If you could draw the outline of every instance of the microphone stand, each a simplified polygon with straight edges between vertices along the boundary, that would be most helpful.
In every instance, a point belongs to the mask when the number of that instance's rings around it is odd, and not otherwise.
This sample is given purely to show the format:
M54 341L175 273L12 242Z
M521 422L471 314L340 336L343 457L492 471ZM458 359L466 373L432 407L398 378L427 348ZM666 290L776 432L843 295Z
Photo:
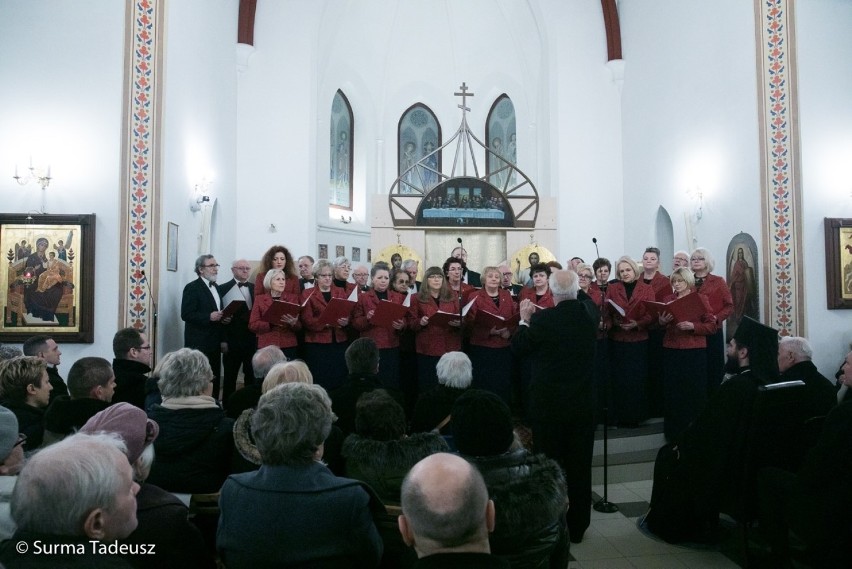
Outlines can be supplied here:
M151 328L149 336L149 343L151 346L151 369L155 367L156 360L158 319L158 308L157 303L151 291L151 287L144 270L143 269L140 273L144 281L152 307L152 315Z
M594 510L603 513L614 513L619 510L618 506L608 501L608 403L610 398L611 388L611 377L608 375L605 379L605 400L603 406L603 453L604 463L603 467L604 485L604 494L601 500L592 505ZM601 296L601 313L600 328L603 332L607 332L603 317L604 299L608 284L606 281L604 284L598 286ZM596 249L597 258L600 258L597 244L597 240L594 236L592 240ZM596 273L594 278L598 279Z

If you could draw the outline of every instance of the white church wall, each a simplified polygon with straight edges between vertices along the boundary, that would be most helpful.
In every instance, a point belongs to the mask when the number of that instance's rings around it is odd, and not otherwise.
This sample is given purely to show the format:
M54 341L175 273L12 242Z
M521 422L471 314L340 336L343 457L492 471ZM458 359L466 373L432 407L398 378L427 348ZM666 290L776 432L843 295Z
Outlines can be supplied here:
M165 46L162 134L163 152L161 187L161 249L158 344L162 354L183 346L183 323L180 317L180 305L183 286L195 277L194 262L199 253L212 253L220 264L219 277L221 283L231 278L230 264L236 256L244 255L236 238L236 228L241 222L237 178L237 104L236 33L238 0L227 0L212 11L204 0L183 0L168 3ZM194 186L203 180L210 183L205 191L215 202L213 212L208 251L199 251L199 242L205 211L190 212L190 202L194 194ZM178 272L165 271L167 222L179 224Z
M823 374L832 379L849 347L852 336L852 312L848 310L827 310L826 305L826 276L823 218L828 217L852 217L852 180L848 165L852 156L852 109L849 98L852 87L852 64L847 56L852 52L852 38L847 31L852 28L852 3L842 0L810 0L796 3L796 37L798 49L799 105L799 121L802 145L803 221L806 307L807 335L814 345L814 360Z
M665 0L652 3L624 0L619 4L625 64L623 98L624 194L625 253L637 258L655 241L655 220L660 204L671 214L675 250L706 246L716 258L716 273L724 276L725 254L729 240L742 230L761 242L760 193L760 158L758 136L753 6L751 2L720 0L710 8L706 3ZM703 217L694 227L695 242L690 242L684 214L695 215L699 205L695 192L698 187L703 194Z
M64 376L73 362L84 356L112 357L111 340L116 329L119 268L116 264L119 254L119 199L125 3L118 2L42 0L38 2L18 0L0 2L0 81L4 86L0 91L0 190L4 213L35 212L41 210L41 190L32 182L22 188L11 178L16 162L23 173L31 155L36 166L50 165L53 179L47 190L46 211L52 214L94 213L96 217L96 295L94 344L62 344L62 372Z

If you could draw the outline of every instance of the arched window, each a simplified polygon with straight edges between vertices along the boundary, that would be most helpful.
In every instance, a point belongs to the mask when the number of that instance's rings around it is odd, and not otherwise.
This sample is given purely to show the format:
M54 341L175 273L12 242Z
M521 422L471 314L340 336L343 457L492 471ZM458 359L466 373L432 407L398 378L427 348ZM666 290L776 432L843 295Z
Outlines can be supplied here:
M352 179L353 167L353 159L354 119L350 104L342 91L338 90L335 95L332 104L330 118L330 171L329 206L350 211L353 209L353 183Z
M399 187L403 194L419 193L421 188L425 192L440 182L441 160L440 146L442 137L440 125L435 115L430 108L421 103L416 103L407 109L400 118L398 128L398 177L402 178ZM419 167L412 167L421 160Z
M492 105L487 118L485 136L490 152L487 153L487 171L489 175L488 181L503 191L512 187L516 184L516 172L506 167L510 164L517 165L517 148L516 121L514 105L508 95L502 94Z

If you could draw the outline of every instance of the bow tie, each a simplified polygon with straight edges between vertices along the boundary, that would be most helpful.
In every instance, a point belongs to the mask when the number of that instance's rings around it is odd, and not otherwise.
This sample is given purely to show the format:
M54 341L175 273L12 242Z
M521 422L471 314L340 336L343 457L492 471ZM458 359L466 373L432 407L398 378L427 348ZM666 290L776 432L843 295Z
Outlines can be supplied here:
M701 277L697 277L693 280L695 280L695 286L697 287L701 287L703 284L705 279Z
M215 282L211 281L208 284L208 285L210 288L214 288L215 286Z
M249 285L248 284L248 283L239 282L238 281L237 286L241 288Z

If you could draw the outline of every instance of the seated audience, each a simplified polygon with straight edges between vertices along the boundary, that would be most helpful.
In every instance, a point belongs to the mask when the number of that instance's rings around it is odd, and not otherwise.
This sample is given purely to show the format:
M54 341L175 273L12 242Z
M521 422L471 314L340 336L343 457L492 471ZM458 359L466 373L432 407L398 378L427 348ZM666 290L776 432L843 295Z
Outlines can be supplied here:
M412 432L420 432L436 430L442 434L449 435L450 431L450 413L453 403L471 386L472 376L472 364L467 355L457 350L443 355L437 363L436 370L439 384L431 389L420 395L415 406L412 419Z
M71 396L61 396L53 400L45 412L44 422L45 426L44 445L53 444L78 430L94 415L110 406L116 384L115 377L112 368L107 360L97 357L86 357L78 359L71 368L68 375L68 388Z
M12 411L17 419L20 431L26 436L23 450L27 452L35 450L42 444L44 433L44 411L49 402L52 386L49 381L45 363L42 359L31 356L24 356L0 362L0 404Z
M15 526L11 518L10 505L11 496L19 473L24 464L23 445L25 437L19 433L18 423L14 414L4 407L0 407L0 541L11 538L15 530Z
M217 546L223 562L230 569L253 568L262 566L377 567L382 555L382 543L371 516L369 495L358 481L337 477L321 463L324 442L330 431L334 415L331 409L331 402L324 389L316 385L289 383L275 388L263 395L252 418L252 428L263 462L259 471L231 475L222 487L220 502L221 514L217 538Z
M35 454L21 471L11 501L12 517L17 526L14 536L0 545L0 562L7 567L61 567L66 568L117 567L132 567L126 561L105 551L99 552L98 547L104 548L116 540L126 538L137 526L135 497L140 487L133 481L132 470L124 453L126 447L120 439L107 435L75 434ZM29 545L25 553L21 551L20 541ZM33 546L37 540L40 547Z
M22 356L23 354L22 350L11 345L5 344L0 343L0 361L3 361Z
M808 340L802 337L788 336L780 338L778 352L778 369L781 374L779 380L783 382L800 380L805 383L807 392L805 396L809 409L808 414L812 417L825 416L837 403L836 392L832 381L820 374L812 361L813 350Z
M178 569L215 567L212 557L206 552L203 539L198 529L188 520L188 508L180 499L156 486L145 483L155 456L153 443L158 436L159 426L137 407L125 402L120 402L94 415L79 431L85 434L103 433L116 435L125 443L127 458L133 470L133 478L139 485L136 501L137 528L120 542L127 544L155 544L156 555L128 555L127 559L135 568L173 568Z
M112 365L115 376L116 386L112 401L115 403L126 402L145 410L146 384L151 367L152 355L152 347L145 334L134 328L124 328L116 333L113 338L113 347L114 357Z
M159 424L160 432L154 444L156 453L149 480L153 484L171 492L188 493L212 493L218 491L231 470L233 454L233 420L227 418L212 396L213 374L206 356L198 350L183 348L165 355L154 371L159 378L158 385L163 401L148 412L148 416Z
M509 562L491 554L488 536L495 526L495 504L488 496L488 491L482 476L472 465L460 457L444 453L437 453L423 459L413 467L403 482L401 500L402 514L398 521L400 532L406 544L414 548L419 558L414 567L418 569L430 568L469 567L510 568Z
M62 353L57 343L51 337L39 335L28 338L22 345L23 355L28 356L36 357L45 362L49 381L52 387L50 395L50 402L61 395L69 395L67 385L61 376L58 371Z
M361 395L356 406L355 432L346 437L342 451L345 462L345 475L367 483L385 503L399 503L402 480L413 465L426 456L438 452L445 452L449 449L441 436L435 433L417 433L407 437L405 413L402 406L382 388Z
M345 350L345 359L348 372L348 377L344 384L330 393L333 404L333 409L338 418L336 425L347 435L355 431L355 413L356 403L362 394L378 389L384 388L382 383L378 376L380 357L379 350L375 341L370 338L358 338ZM396 400L402 403L402 395L396 391L389 391Z
M496 510L494 531L488 536L492 553L509 561L513 567L565 567L568 563L568 537L566 520L567 502L565 479L558 463L542 454L534 455L518 443L514 435L511 411L502 399L490 392L472 389L458 398L452 409L454 440L460 454L475 466L483 477Z
M254 382L246 383L243 388L236 391L227 401L226 413L229 418L237 419L244 411L255 407L262 393L261 386L267 374L272 367L279 363L288 361L281 349L277 346L267 346L257 350L252 358L252 368L255 375Z

